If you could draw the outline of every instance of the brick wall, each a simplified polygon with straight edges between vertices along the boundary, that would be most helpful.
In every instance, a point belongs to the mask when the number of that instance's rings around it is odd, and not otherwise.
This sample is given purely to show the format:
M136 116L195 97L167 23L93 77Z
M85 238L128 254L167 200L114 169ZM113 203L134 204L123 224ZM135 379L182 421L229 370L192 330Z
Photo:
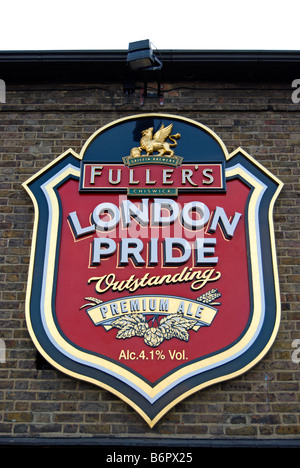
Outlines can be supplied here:
M267 83L233 83L193 82L172 84L164 83L164 106L159 105L158 99L149 98L141 108L138 92L126 98L121 85L117 84L86 85L80 84L7 85L6 104L0 104L0 140L1 178L0 201L1 236L0 297L1 314L0 337L5 347L5 362L0 362L0 438L50 437L61 438L94 437L211 439L288 440L300 438L299 402L300 364L292 360L294 340L300 338L299 283L299 202L300 104L291 103L291 82ZM285 185L275 205L274 217L282 303L282 317L280 329L273 347L260 363L238 378L215 385L196 393L173 408L151 430L138 414L112 394L87 383L75 380L52 368L39 357L27 331L24 313L24 305L33 222L33 205L20 184L70 147L78 153L89 136L100 127L118 118L149 111L178 114L199 121L217 133L231 152L240 146L281 180Z

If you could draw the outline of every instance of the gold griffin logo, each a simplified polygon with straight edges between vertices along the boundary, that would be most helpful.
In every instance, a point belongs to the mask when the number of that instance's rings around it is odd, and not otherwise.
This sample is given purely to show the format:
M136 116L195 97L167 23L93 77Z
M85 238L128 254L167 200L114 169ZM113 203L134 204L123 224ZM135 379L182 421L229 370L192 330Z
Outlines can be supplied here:
M183 158L176 156L172 148L177 146L177 140L181 137L180 133L173 135L171 135L173 124L171 124L166 127L162 124L159 130L153 135L153 127L150 127L141 132L142 137L140 140L140 147L133 147L130 152L130 156L124 157L123 160L124 164L130 166L134 166L142 164L162 164L174 166L176 167L182 163ZM141 154L144 150L146 154ZM166 141L168 138L171 142ZM156 152L159 154L152 154Z

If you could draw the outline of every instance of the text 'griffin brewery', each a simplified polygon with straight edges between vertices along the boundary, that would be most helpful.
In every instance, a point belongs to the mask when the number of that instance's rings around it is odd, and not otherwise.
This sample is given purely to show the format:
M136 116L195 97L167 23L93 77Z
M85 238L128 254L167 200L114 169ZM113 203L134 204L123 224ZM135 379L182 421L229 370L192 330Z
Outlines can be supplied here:
M199 201L192 201L185 204L181 207L179 203L172 199L156 199L152 202L147 199L142 199L140 204L136 204L125 198L118 206L110 202L104 202L97 205L91 214L91 223L83 228L78 217L76 211L69 213L68 220L75 239L96 233L100 236L93 239L91 265L101 265L101 259L114 255L118 251L119 266L126 266L130 259L137 266L154 266L158 264L160 250L158 237L147 238L147 248L145 250L144 240L139 236L122 237L118 246L114 235L106 235L116 229L120 223L122 229L128 234L128 229L133 220L142 227L154 227L170 225L178 220L181 226L190 232L199 231L206 226L209 234L214 233L219 225L226 239L231 239L241 217L241 213L235 212L233 216L228 217L223 208L217 205L212 213L206 205ZM193 242L181 237L164 237L161 241L163 248L163 266L178 266L186 263L194 252L196 266L218 263L218 257L214 256L217 239L212 237L206 238L202 235L198 235ZM142 254L147 250L147 260ZM179 250L181 255L177 256ZM106 233L105 238L102 233Z

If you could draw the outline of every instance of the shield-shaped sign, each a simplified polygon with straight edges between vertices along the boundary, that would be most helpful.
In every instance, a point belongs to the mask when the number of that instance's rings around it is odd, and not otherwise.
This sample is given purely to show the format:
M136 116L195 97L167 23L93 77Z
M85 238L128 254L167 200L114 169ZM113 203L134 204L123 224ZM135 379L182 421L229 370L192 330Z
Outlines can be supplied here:
M97 385L114 393L133 407L152 427L173 406L191 394L215 383L239 376L263 358L274 341L280 323L280 302L272 214L275 201L282 187L281 182L240 148L230 154L219 137L203 124L182 117L162 114L144 114L118 120L100 129L89 138L79 155L70 149L30 179L23 185L31 196L35 209L35 218L26 307L28 329L37 348L52 365L71 376Z

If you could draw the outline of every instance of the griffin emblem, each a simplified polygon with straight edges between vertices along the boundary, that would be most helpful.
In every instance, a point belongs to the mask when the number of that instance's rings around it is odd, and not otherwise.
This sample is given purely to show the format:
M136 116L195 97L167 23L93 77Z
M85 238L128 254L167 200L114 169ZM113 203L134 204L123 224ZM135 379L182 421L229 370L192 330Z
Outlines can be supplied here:
M142 150L146 151L146 155L152 155L154 151L158 151L158 156L162 156L166 154L170 156L174 156L174 151L170 148L177 146L177 142L176 139L178 139L182 136L178 133L174 135L170 135L174 124L171 124L166 127L162 124L159 130L153 135L153 126L141 132L142 136L139 147L132 148L130 155L132 157L137 157L141 155ZM168 137L171 143L165 141Z

